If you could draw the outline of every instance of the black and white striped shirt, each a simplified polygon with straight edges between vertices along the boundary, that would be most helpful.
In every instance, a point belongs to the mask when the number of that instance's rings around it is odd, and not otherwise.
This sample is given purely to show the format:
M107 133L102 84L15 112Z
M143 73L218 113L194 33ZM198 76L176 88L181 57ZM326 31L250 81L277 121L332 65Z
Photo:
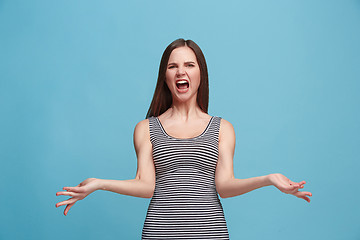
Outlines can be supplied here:
M167 134L157 117L149 117L150 138L153 148L153 157L156 173L156 184L154 193L149 206L142 233L142 240L153 239L161 240L164 239L229 239L229 236L223 211L215 186L215 171L218 158L218 139L221 117L212 116L205 130L199 135L193 138L185 139L175 138Z

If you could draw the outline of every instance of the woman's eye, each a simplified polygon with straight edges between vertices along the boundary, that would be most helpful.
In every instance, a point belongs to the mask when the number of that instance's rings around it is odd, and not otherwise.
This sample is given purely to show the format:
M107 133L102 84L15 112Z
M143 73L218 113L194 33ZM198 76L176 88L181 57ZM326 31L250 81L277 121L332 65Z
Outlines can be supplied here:
M196 65L192 64L188 64L188 67L194 67Z
M176 68L175 67L175 66L169 66L168 69Z

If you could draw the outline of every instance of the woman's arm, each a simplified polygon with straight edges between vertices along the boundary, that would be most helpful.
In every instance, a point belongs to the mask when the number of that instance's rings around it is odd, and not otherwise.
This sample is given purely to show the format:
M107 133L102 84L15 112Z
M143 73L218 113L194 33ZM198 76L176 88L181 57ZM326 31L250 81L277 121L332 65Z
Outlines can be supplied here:
M306 196L312 196L311 192L301 192L297 189L303 188L306 182L304 181L297 183L290 180L283 175L278 173L245 179L237 179L234 177L233 164L233 159L235 147L235 132L233 127L230 122L229 122L222 118L219 135L219 156L215 176L216 188L219 194L223 198L234 197L262 187L273 185L281 191L285 193L292 194L309 202L311 200Z
M70 196L71 198L65 201L60 202L56 204L56 207L67 205L64 211L64 215L66 215L72 206L79 200L81 200L91 193L97 190L102 190L111 191L117 193L136 197L151 198L153 194L155 186L155 169L152 156L152 145L150 141L149 124L149 120L145 119L137 124L134 131L134 144L137 157L137 171L135 179L127 180L110 180L91 178L87 179L75 187L64 187L62 192L56 192L57 196L61 195Z

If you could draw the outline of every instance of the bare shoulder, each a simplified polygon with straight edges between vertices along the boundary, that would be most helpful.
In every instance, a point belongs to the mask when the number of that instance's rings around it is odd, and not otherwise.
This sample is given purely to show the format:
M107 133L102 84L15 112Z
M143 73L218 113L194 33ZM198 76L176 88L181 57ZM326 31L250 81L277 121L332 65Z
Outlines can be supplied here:
M140 141L141 142L145 141L150 140L149 122L149 119L144 119L136 124L134 131L134 140L135 144Z
M145 130L147 129L148 131L149 125L149 119L145 119L137 123L135 127L135 131L140 131L138 130L142 131L140 130Z
M220 124L220 132L230 132L234 131L234 128L232 124L228 121L222 118Z
M220 124L219 141L223 138L235 138L235 131L233 125L228 121L222 118Z

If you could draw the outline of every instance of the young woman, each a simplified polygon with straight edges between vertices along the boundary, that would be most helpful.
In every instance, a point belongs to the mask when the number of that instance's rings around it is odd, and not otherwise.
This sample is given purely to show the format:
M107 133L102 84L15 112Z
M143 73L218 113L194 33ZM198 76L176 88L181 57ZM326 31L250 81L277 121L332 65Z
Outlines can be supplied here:
M200 48L191 40L178 39L171 43L164 52L161 60L157 84L151 105L145 119L136 125L134 133L134 144L136 152L138 165L135 179L129 180L108 180L92 178L87 179L75 187L66 187L56 195L65 195L72 198L58 203L56 207L66 205L64 212L65 216L74 204L96 190L105 190L137 197L152 198L149 206L142 233L142 239L229 239L226 223L218 194L223 198L238 196L261 187L273 185L284 193L291 194L310 202L311 192L298 191L304 187L305 181L293 182L283 175L278 173L245 179L235 179L233 171L233 159L235 144L235 132L231 123L220 117L207 114L209 93L207 68L204 56Z

